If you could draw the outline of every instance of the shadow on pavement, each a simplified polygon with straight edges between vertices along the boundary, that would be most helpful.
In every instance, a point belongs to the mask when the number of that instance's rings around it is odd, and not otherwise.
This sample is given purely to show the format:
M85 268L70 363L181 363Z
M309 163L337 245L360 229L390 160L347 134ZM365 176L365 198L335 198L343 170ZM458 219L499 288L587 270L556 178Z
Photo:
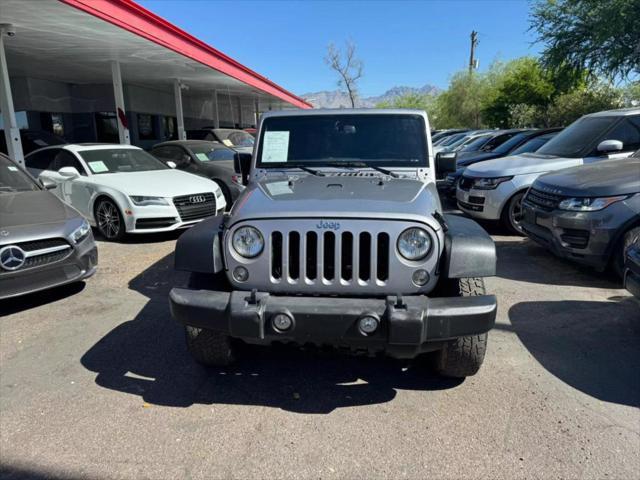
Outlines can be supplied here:
M557 257L552 253L528 238L508 240L496 240L497 258L498 256L497 276L506 279L542 284L564 286L576 286L617 289L622 288L622 280L610 271L599 272L592 268L585 266Z
M64 299L80 293L86 286L84 281L78 282L49 289L9 299L0 300L0 317L21 312L33 308Z
M509 309L509 317L514 331L527 349L544 368L570 386L600 400L638 407L640 403L640 305L634 298L627 297L616 302L570 301L527 302L518 303Z
M386 358L366 358L346 356L334 351L301 350L293 347L267 348L243 346L239 361L232 367L221 369L207 369L196 364L186 350L183 328L170 317L168 305L168 293L172 284L183 284L186 278L173 270L173 254L162 259L130 282L129 287L149 297L149 301L134 319L121 324L106 335L83 355L81 362L84 367L97 373L96 383L103 387L139 396L148 403L167 406L186 407L196 403L207 404L234 404L268 406L303 413L328 413L340 407L385 403L393 399L398 389L437 390L452 388L461 384L461 380L444 379L433 374L423 365L412 365Z

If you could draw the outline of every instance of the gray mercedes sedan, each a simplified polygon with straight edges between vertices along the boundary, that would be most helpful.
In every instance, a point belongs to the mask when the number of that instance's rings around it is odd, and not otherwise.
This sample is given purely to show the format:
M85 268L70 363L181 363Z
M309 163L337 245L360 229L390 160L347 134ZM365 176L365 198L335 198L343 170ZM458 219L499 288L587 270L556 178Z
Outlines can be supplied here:
M98 259L97 250L89 224L76 210L67 205L46 189L55 185L40 185L20 167L6 156L0 153L0 300L86 279L95 273Z

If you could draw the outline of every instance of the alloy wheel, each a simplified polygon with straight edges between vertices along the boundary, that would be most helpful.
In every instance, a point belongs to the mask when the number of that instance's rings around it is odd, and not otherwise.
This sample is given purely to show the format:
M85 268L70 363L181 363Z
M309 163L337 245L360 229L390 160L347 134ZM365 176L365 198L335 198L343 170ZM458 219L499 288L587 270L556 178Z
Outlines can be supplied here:
M97 220L100 231L106 238L111 239L117 238L119 236L121 227L122 227L119 213L116 206L112 203L108 201L102 201L97 209Z

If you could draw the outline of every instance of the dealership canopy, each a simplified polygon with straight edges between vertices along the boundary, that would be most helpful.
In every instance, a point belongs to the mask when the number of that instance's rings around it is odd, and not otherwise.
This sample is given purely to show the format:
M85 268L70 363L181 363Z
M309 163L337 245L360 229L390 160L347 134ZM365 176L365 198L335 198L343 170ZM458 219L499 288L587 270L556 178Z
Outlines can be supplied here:
M185 129L212 126L246 127L255 125L258 112L287 108L311 108L308 103L283 88L131 1L127 0L46 0L37 1L3 0L0 6L0 26L3 30L0 45L0 71L3 124L9 152L16 160L22 161L19 126L15 112L28 112L29 129L40 126L34 113L50 112L65 120L68 140L100 140L100 120L91 119L95 139L91 137L87 114L111 112L118 129L117 142L147 145L143 142L166 139L161 135L146 131L168 116L176 120L176 138L185 138Z

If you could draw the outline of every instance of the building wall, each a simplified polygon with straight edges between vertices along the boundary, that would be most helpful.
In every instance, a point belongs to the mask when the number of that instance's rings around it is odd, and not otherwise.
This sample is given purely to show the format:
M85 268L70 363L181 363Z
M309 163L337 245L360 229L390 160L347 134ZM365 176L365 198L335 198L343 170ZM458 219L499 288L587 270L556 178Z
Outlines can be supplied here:
M113 85L109 84L73 84L27 77L11 77L11 84L16 112L25 112L29 130L51 130L51 114L59 114L64 126L64 138L71 142L90 142L102 140L98 135L100 115L114 115ZM177 130L175 119L175 103L173 91L147 86L124 84L125 104L132 143L143 148L149 148L156 143L170 139L166 126L172 122ZM245 99L219 92L217 98L220 123L222 127L247 127L255 125L254 101L250 99ZM194 129L214 125L214 110L213 93L187 91L182 92L185 129ZM142 127L148 135L143 139Z

